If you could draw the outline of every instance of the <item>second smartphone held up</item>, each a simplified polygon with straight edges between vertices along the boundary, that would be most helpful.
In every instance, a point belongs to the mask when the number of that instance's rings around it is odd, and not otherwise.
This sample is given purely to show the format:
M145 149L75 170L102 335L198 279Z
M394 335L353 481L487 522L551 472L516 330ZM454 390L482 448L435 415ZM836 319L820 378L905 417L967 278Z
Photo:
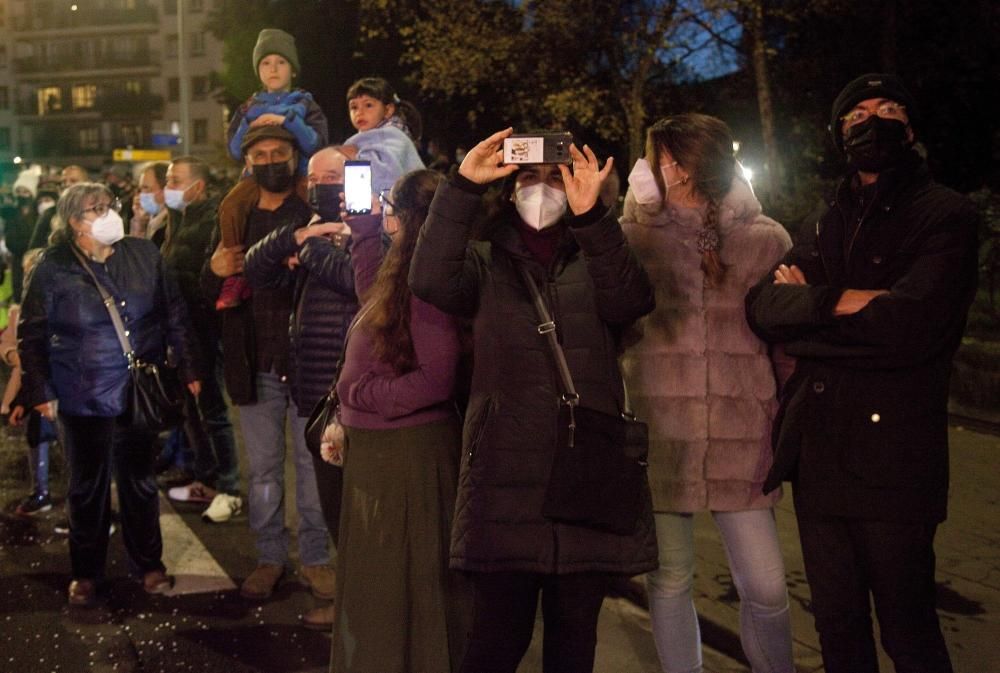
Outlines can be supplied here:
M372 181L371 166L369 161L355 160L349 160L345 162L344 176L345 209L348 214L355 215L367 214L371 213L372 193Z

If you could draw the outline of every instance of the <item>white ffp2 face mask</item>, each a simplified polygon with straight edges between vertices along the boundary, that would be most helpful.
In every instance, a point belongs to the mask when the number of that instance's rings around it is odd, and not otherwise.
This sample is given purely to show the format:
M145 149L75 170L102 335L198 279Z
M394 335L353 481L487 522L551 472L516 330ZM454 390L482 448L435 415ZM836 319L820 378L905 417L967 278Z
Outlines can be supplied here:
M638 159L628 177L628 181L637 203L641 205L655 205L661 203L663 199L649 164L646 159Z
M518 214L525 223L537 230L541 230L557 223L566 211L567 205L567 197L565 191L560 190L543 183L538 183L530 185L515 187L515 204Z
M110 208L103 216L92 221L90 235L96 241L105 245L112 245L121 240L124 236L124 223L119 213Z

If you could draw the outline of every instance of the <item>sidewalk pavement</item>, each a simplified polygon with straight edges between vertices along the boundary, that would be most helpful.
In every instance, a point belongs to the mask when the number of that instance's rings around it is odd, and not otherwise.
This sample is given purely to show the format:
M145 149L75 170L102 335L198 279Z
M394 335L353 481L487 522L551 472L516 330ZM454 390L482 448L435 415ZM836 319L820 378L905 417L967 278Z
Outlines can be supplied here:
M287 580L271 601L261 605L244 602L233 587L254 568L254 549L244 516L222 525L204 524L198 517L201 507L163 504L164 543L174 572L179 572L186 595L149 597L127 580L120 532L112 538L108 575L113 580L107 605L86 615L64 607L69 563L65 539L52 533L52 526L62 515L61 508L27 521L11 514L16 501L26 492L25 454L19 437L3 438L0 432L0 671L181 672L313 673L326 670L329 637L298 627L298 616L317 603L303 587ZM939 612L957 673L1000 673L1000 654L994 646L1000 627L1000 494L1000 437L953 427L950 518L937 533ZM738 637L738 604L719 537L709 514L697 514L696 519L697 574L695 591L705 646L705 673L747 673ZM654 673L658 668L646 610L635 601L609 596L601 616L595 673ZM790 497L785 496L776 513L788 573L796 663L799 673L822 671ZM536 637L518 673L541 673L541 638ZM191 588L190 582L205 582L203 593ZM893 671L890 661L883 656L882 671ZM56 478L57 495L61 497L65 482Z

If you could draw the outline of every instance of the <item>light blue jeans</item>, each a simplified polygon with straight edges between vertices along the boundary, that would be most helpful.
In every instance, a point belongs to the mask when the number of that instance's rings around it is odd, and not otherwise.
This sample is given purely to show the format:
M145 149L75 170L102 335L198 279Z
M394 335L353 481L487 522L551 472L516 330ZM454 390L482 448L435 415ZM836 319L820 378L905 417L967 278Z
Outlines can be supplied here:
M257 373L257 403L239 406L239 417L249 465L248 499L250 528L255 532L259 564L285 565L288 558L289 532L285 526L284 471L286 445L285 420L287 416L293 440L299 556L302 566L323 565L329 563L328 534L320 506L312 457L305 444L304 431L307 419L298 416L296 405L290 398L288 384L273 373Z
M740 597L740 636L743 649L754 673L794 673L790 619L785 574L773 512L770 508L732 512L712 512L721 534L734 584ZM647 580L653 636L664 673L702 673L702 664L700 634L692 591L694 575L694 523L692 514L676 513L655 513L655 520L659 549L659 568L648 574Z

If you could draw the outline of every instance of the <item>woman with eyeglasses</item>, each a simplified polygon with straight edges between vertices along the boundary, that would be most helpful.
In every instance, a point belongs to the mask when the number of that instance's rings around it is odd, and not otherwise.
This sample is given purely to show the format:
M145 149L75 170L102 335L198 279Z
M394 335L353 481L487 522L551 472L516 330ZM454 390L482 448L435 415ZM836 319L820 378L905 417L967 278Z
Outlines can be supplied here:
M345 362L337 385L346 440L343 447L344 497L342 505L331 670L336 673L391 671L398 673L446 673L457 670L468 626L468 601L462 578L448 569L448 542L455 499L462 428L453 399L460 349L456 320L412 295L407 280L414 248L441 174L421 169L402 177L384 198L382 215L376 200L372 215L345 218L352 229L355 287L363 303L347 340ZM382 231L392 235L392 242L383 259Z
M148 594L166 593L173 585L163 566L157 488L153 473L155 435L132 427L126 403L130 384L129 366L111 316L94 279L111 295L136 357L148 362L165 362L168 346L191 393L200 393L200 377L195 344L184 302L167 274L154 242L124 236L124 225L110 191L103 184L79 183L64 191L57 204L56 228L26 290L19 327L25 405L60 423L69 470L68 504L72 576L67 598L70 606L93 607L104 573L110 526L110 479L115 476L129 567Z

